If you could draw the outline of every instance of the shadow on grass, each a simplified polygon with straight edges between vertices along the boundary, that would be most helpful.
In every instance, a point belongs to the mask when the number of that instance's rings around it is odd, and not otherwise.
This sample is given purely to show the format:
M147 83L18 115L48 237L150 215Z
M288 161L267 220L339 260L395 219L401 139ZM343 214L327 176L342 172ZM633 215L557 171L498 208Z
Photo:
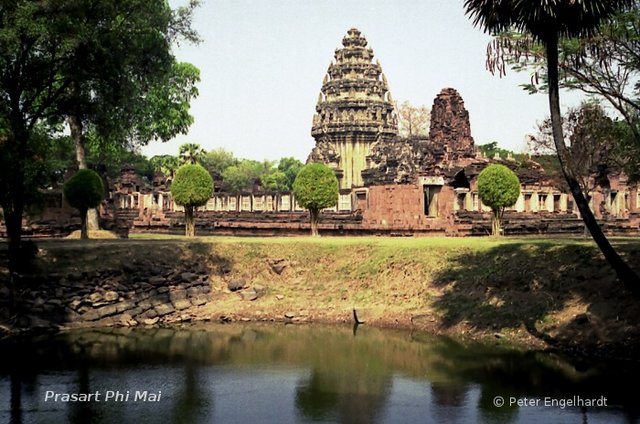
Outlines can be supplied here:
M539 241L529 243L506 243L481 251L468 251L449 257L447 267L434 277L434 284L442 288L444 293L434 301L434 306L442 314L444 327L464 324L483 331L499 331L523 329L552 346L570 347L588 353L607 344L623 345L637 340L638 330L636 323L640 312L640 301L633 298L616 279L615 274L594 245L582 243L558 243ZM637 271L640 260L640 243L627 242L617 246L618 250Z

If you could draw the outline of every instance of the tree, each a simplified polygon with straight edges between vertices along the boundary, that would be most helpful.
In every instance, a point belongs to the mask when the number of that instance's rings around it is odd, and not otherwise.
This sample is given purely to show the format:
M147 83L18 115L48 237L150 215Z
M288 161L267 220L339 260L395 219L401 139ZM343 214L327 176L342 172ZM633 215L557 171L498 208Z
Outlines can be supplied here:
M510 155L516 160L521 161L525 160L525 155L520 153L516 153L510 150L499 147L497 141L493 141L482 145L478 145L479 151L483 153L487 158L491 158L495 157L496 153L502 158L505 159Z
M202 165L213 175L222 175L225 169L231 166L237 165L239 161L232 152L228 151L223 148L217 148L206 153L202 159Z
M243 159L236 164L225 169L222 174L224 188L231 192L248 191L252 190L254 182L257 180L261 181L263 176L269 173L273 168L274 162L266 160L261 162L255 160Z
M211 197L213 192L213 181L211 176L205 168L198 164L185 164L178 169L171 186L170 191L174 201L179 205L183 206L185 210L185 235L192 238L195 234L194 215L195 208L206 204Z
M310 216L311 236L319 236L318 228L319 216L321 209L337 205L339 190L339 186L338 181L333 170L323 164L315 163L311 163L302 167L295 180L293 186L293 191L299 205L309 210Z
M179 133L185 133L193 119L189 114L190 99L198 95L194 84L199 80L199 71L192 64L176 63L169 46L170 37L184 36L192 38L192 33L175 34L172 28L175 17L167 3L156 0L151 1L135 0L125 1L109 0L94 4L82 3L71 10L83 20L73 35L80 39L71 52L70 66L61 69L61 78L70 82L63 95L59 110L66 118L75 147L79 169L87 169L86 152L86 132L91 131L100 138L107 148L112 144L121 145L126 141L144 144L153 139L167 140ZM90 210L90 228L97 228L98 222L96 211ZM190 3L182 13L192 13L196 3Z
M269 191L283 192L291 190L289 189L287 175L283 172L277 169L276 169L271 172L261 177L261 181L263 189Z
M161 172L165 177L173 179L175 177L175 173L181 163L178 157L171 155L156 155L151 158L150 161L156 172Z
M516 174L504 165L496 164L492 164L485 168L478 176L478 193L483 203L492 209L492 235L497 236L501 236L502 224L502 218L506 207L514 206L520 194L520 183Z
M278 163L278 170L284 173L286 177L286 190L292 190L295 179L297 175L300 170L304 165L301 161L293 157L285 157L280 159Z
M426 106L421 106L417 107L412 105L407 101L405 101L398 107L399 127L399 132L402 137L421 136L429 135L430 111Z
M640 1L630 1L633 7L615 13L609 21L603 23L597 32L586 37L565 37L559 41L559 85L564 88L580 90L587 94L607 102L616 110L628 125L624 130L631 136L619 140L622 148L629 153L628 158L640 157L640 87L637 83L640 75ZM548 78L546 70L546 58L544 46L526 33L507 31L496 36L487 63L490 69L497 69L504 73L506 63L517 71L528 71L532 73L531 83L522 86L531 93L548 90ZM634 161L626 161L625 171L632 181L640 181L639 163Z
M606 176L610 169L618 165L617 142L618 137L616 123L610 118L599 104L583 102L580 106L568 109L562 118L563 132L568 141L563 161L577 179L585 197L589 199L590 193L596 186L601 178ZM529 136L527 142L529 150L537 154L556 153L552 131L551 122L548 117L538 126L539 132L537 136Z
M206 153L206 152L199 144L195 143L185 143L180 146L179 151L179 157L183 164L192 164L201 163Z
M15 275L19 261L21 236L21 226L25 206L37 188L36 181L30 169L31 164L41 156L47 143L42 143L37 135L39 131L49 132L56 125L61 124L61 117L54 107L62 98L62 93L69 87L69 82L60 78L61 70L69 64L71 51L76 43L70 32L67 13L50 2L16 1L2 4L0 15L0 200L7 230L9 254L9 287L12 305L15 298Z
M97 207L104 197L105 192L103 183L101 178L95 171L88 169L80 169L77 173L66 182L64 186L64 192L65 198L70 205L80 211L81 221L81 239L88 239L87 213L89 209Z
M595 0L540 2L524 2L513 0L465 0L464 7L476 26L481 26L485 31L496 34L511 30L527 33L544 47L547 66L548 92L551 122L554 142L563 173L582 217L594 240L622 283L635 295L640 296L640 278L617 253L602 231L590 209L587 201L574 174L564 161L566 156L559 100L559 75L558 52L559 40L568 37L585 37L594 34L600 25L621 9L632 4L633 0Z
M22 220L25 207L32 193L37 192L38 182L31 172L32 163L40 161L50 147L36 136L37 132L59 133L65 117L75 115L81 121L85 115L80 116L83 110L89 110L92 122L105 140L136 141L122 135L135 133L134 126L145 99L149 98L147 88L160 86L158 81L167 82L166 76L175 62L169 46L180 34L193 35L188 29L191 15L184 10L172 11L167 2L160 0L139 0L94 2L76 1L57 2L17 0L3 3L0 12L0 203L3 209L9 243L9 286L13 297L16 266L19 259ZM160 77L148 81L147 72Z

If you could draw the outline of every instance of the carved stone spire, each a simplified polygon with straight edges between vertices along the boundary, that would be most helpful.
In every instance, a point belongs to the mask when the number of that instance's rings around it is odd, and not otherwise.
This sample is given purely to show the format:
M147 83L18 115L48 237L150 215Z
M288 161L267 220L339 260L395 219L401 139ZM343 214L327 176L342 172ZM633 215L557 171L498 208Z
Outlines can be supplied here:
M455 156L475 156L474 140L471 135L470 127L469 114L464 105L464 102L458 91L452 88L444 88L434 100L431 115L431 121L429 138L432 143L440 145Z
M358 29L352 27L342 41L343 48L335 49L334 60L330 65L324 78L313 121L311 133L317 142L308 160L323 162L334 167L341 183L341 188L348 188L363 185L361 171L367 167L366 158L373 143L393 139L397 134L397 117L386 79L378 62L373 62L374 53Z

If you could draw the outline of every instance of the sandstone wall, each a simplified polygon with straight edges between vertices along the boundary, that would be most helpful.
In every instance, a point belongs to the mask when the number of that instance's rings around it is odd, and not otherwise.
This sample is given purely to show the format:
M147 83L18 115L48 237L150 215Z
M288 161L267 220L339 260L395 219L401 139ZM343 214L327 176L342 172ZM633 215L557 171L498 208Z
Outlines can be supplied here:
M22 291L23 319L30 321L21 324L32 327L48 327L54 325L75 327L80 326L130 325L165 323L190 320L192 308L207 304L209 300L211 289L208 273L198 269L195 264L176 270L158 265L145 267L126 263L121 269L113 269L89 272L74 272L66 274L51 274L44 276L28 275L22 276L19 286L26 289ZM187 271L189 267L197 272Z

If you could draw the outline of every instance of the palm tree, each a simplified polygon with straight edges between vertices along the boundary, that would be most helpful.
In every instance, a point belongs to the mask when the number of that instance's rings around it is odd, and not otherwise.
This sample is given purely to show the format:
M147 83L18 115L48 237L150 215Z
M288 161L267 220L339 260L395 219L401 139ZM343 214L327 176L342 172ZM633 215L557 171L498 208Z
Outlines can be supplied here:
M200 163L206 152L199 144L193 143L186 143L181 145L179 149L179 156L182 162L192 164Z
M634 0L542 0L538 1L524 0L465 0L464 6L475 26L479 26L486 32L495 34L509 30L529 33L534 39L544 45L547 62L548 92L553 138L559 160L566 180L582 217L594 240L622 283L636 296L640 296L640 278L616 252L602 231L589 207L576 177L565 161L567 147L564 140L559 102L558 45L560 37L585 37L591 35L597 31L601 23L609 19L617 12L634 4Z

